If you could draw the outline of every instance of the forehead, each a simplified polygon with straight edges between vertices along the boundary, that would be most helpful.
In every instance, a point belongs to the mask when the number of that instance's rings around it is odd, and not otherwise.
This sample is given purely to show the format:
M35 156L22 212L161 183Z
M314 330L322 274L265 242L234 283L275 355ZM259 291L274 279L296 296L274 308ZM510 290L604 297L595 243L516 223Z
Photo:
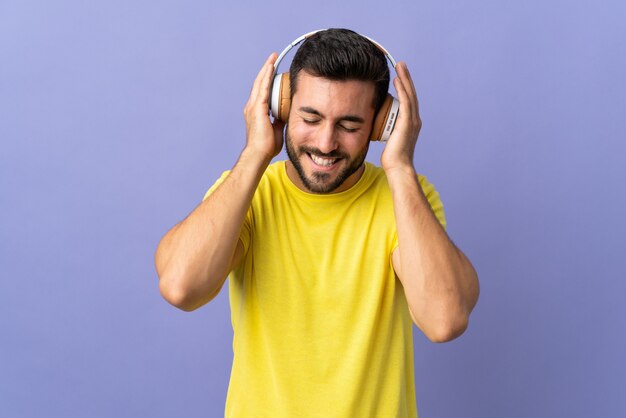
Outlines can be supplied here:
M298 75L296 91L292 99L292 105L296 110L303 106L310 107L329 117L333 117L348 114L358 115L367 118L374 110L374 101L375 87L373 82L354 80L339 81L311 75L302 70Z

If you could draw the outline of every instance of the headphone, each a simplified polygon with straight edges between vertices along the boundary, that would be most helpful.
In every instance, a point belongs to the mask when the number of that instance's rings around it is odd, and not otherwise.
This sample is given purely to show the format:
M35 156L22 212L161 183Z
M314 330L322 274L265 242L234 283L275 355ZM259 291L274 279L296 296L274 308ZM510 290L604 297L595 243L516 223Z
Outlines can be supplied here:
M273 81L270 87L271 94L270 107L272 116L282 121L287 122L291 104L290 83L290 76L289 72L283 73L278 73L278 66L286 54L294 47L321 30L317 30L301 36L288 45L281 53L274 64ZM376 115L374 121L370 140L386 142L389 138L393 129L398 115L399 107L399 103L397 99L388 93L381 108ZM361 35L370 41L382 52L392 65L395 71L396 62L390 54L377 42L367 36Z

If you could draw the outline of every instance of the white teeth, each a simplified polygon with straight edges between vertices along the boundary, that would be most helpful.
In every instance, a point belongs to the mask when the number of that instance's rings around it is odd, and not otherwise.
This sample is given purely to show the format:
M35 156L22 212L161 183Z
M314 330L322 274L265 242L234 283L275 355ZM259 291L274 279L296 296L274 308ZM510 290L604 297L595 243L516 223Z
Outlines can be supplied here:
M310 154L312 160L318 165L325 166L327 167L332 166L337 159L335 158L324 158L320 157Z

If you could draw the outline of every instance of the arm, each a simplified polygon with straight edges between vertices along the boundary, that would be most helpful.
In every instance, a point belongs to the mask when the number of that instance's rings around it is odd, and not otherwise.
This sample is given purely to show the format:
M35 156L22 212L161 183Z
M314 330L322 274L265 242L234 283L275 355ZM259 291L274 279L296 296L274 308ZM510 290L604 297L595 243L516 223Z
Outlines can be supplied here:
M194 310L208 302L218 294L229 272L241 262L244 254L243 245L238 239L245 216L262 175L273 157L278 154L282 146L284 124L279 121L271 123L268 113L269 88L276 54L272 54L265 63L255 81L248 101L244 109L247 137L246 145L233 169L216 190L197 207L182 221L171 229L161 240L155 253L155 262L161 294L168 302L186 311Z
M432 211L419 183L413 164L414 151L421 126L416 93L406 65L402 63L397 66L398 78L393 81L400 100L400 110L397 125L381 157L381 163L386 173L393 198L399 245L392 255L392 264L398 278L402 282L413 321L432 342L443 342L451 340L462 334L467 327L469 316L477 301L479 293L478 277L471 263L449 238Z

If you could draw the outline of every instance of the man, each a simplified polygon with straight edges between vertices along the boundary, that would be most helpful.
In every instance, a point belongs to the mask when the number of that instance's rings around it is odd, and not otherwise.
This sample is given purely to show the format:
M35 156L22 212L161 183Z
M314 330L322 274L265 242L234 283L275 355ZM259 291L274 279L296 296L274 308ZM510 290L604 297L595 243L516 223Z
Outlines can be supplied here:
M268 117L268 98L276 54L272 54L259 72L244 110L248 140L236 164L210 189L202 203L183 221L166 234L157 248L156 261L162 295L172 304L190 312L216 297L228 274L232 272L229 289L234 335L234 357L225 415L236 417L417 417L414 386L412 332L413 322L434 342L446 342L462 334L478 297L478 278L470 262L446 235L444 214L437 192L413 167L414 150L421 126L416 93L406 65L399 62L394 83L400 104L399 117L381 157L381 169L365 161L373 120L388 90L389 72L384 54L367 39L349 30L326 30L308 37L295 55L291 69L291 102L284 142L290 161L269 164L282 148L284 123Z

